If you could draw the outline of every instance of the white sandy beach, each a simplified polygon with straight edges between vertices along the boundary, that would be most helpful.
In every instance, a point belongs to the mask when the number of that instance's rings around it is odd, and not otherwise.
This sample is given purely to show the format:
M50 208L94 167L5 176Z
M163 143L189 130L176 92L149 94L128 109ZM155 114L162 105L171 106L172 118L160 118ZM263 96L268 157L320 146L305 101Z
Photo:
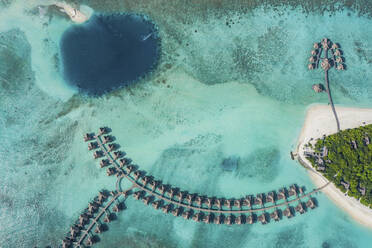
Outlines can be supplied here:
M312 138L316 139L322 137L324 135L329 135L337 132L336 123L330 106L324 105L317 105L309 108L306 115L305 122L300 135L298 145L298 154L303 162L305 162L308 166L312 168L310 162L306 160L302 153L304 144L305 144ZM358 222L372 229L372 209L370 209L360 203L356 199L346 196L332 183L322 190L329 198ZM336 111L340 122L341 129L353 128L372 123L372 109L360 108L356 108L336 107ZM313 182L319 187L329 181L314 169L309 169L308 171Z

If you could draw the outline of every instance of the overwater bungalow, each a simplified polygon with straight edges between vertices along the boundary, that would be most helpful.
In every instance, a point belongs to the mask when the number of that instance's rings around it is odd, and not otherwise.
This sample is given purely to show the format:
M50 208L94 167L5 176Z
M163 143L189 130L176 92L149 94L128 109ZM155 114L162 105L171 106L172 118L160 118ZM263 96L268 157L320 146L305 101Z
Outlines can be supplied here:
M289 196L296 196L298 192L297 191L297 187L294 183L293 185L291 185L288 192Z
M308 64L308 69L311 70L315 69L315 65L313 63L309 63L311 64Z
M167 188L166 185L162 184L161 184L158 189L159 189L159 191L162 195L166 192Z
M167 213L172 209L173 205L171 204L167 204L163 206L162 209L163 213Z
M242 199L235 199L234 202L234 206L237 208L241 209L242 205Z
M87 208L85 213L89 216L92 217L93 217L93 216L96 211L92 209Z
M313 44L313 47L314 49L318 49L319 47L319 42L318 44L317 42Z
M114 150L113 155L114 160L116 160L121 157L122 157L123 153L120 151L115 151Z
M270 192L269 191L266 197L266 201L269 203L275 203L275 192L273 191Z
M311 55L315 56L317 53L317 51L316 50L312 50L311 53Z
M329 39L325 38L323 40L322 38L321 45L322 43L322 48L325 49L329 49L330 47L329 48L330 43Z
M327 71L328 70L332 67L331 66L329 59L325 58L324 58L321 63L321 67L325 70Z
M187 194L186 199L189 205L191 205L195 197L195 194Z
M98 135L108 134L106 133L108 133L108 129L105 127L100 127L99 130Z
M94 213L95 212L98 210L98 206L96 204L90 203L88 205L88 209L89 211Z
M304 188L302 187L298 187L298 191L300 195L303 194L304 194Z
M255 219L254 215L252 214L246 217L246 223L250 224L254 224L253 223Z
M131 172L135 171L135 169L133 165L128 165L124 167L125 172L129 175ZM138 180L138 178L136 179L135 177L135 180ZM140 173L139 171L138 173Z
M154 197L153 195L149 195L144 197L143 198L143 202L147 205L153 201Z
M93 236L89 236L87 239L86 244L88 246L92 246L95 242L95 240Z
M98 143L96 142L92 142L88 143L88 150L91 150L99 148L98 147Z
M302 202L298 202L300 203L295 207L295 211L300 213L301 214L305 213L305 211L303 207L303 203Z
M84 141L86 142L94 139L94 135L87 133L85 134L84 135Z
M204 222L204 223L208 224L213 223L214 215L213 213L209 213L211 214L206 214L203 220Z
M235 219L235 223L239 225L246 223L245 222L246 216L244 214L237 216L237 218Z
M141 179L143 186L146 186L151 180L152 179L148 176L146 176L142 177L142 181Z
M124 172L121 170L117 170L116 177L118 178L123 176Z
M219 209L221 209L224 202L224 199L222 198L217 198L215 201L215 206Z
M288 206L283 212L284 216L288 217L286 218L291 218L293 216L291 208Z
M313 84L312 89L317 93L319 93L323 91L323 86L320 84Z
M338 44L334 43L333 43L331 47L333 49L338 49L339 48Z
M253 196L251 195L246 196L243 200L243 205L249 207L251 207L253 202Z
M199 212L195 214L194 215L192 218L194 221L199 222L203 219L203 212Z
M170 199L172 199L177 192L177 189L175 188L170 188L168 192L167 192L169 196Z
M258 216L258 220L263 224L267 224L268 223L267 220L266 213L265 212L263 213L262 214Z
M202 196L198 196L200 195L196 196L195 200L197 205L202 206L202 205L204 201L204 197Z
M276 220L274 221L279 221L280 219L280 213L278 209L275 210L275 211L270 214L270 218Z
M145 191L137 191L133 193L133 197L137 200L139 200L142 196L144 192Z
M102 233L104 231L103 226L102 224L98 223L97 224L97 225L94 231L96 232L94 233Z
M80 232L80 230L72 229L70 231L70 235L72 238L76 238L79 234Z
M118 212L122 210L123 210L123 203L116 203L118 204L114 205L113 210L114 212Z
M280 189L277 195L278 200L286 199L287 197L286 190L287 189L284 188Z
M213 206L213 205L215 201L215 197L209 197L207 198L206 199L206 203L209 209L210 208Z
M183 202L181 201L186 197L188 193L185 191L180 191L180 193L179 191L177 195L179 202Z
M309 59L310 64L311 63L314 63L316 60L317 59L313 56L312 55Z
M190 219L193 214L193 210L192 209L188 209L190 210L184 211L182 215L184 219Z
M104 204L103 203L103 199L99 199L98 196L96 199L95 197L95 202L96 202L100 205Z
M133 175L134 179L137 181L141 176L141 171L138 170L134 172ZM127 169L128 175L130 170L130 169L134 167L132 167L128 166Z
M106 213L104 218L103 221L107 223L111 222L112 218L112 217L110 213Z
M225 216L222 214L219 215L214 219L214 223L217 224L223 224L224 222Z
M79 217L77 226L81 229L84 229L86 224L88 224L89 220L87 220L83 218Z
M128 164L127 163L127 160L124 158L123 158L119 160L119 164L121 168L125 166L124 165Z
M66 238L62 241L62 248L67 248L71 247L72 243L72 241L71 241Z
M107 159L102 159L100 162L100 167L102 168L109 165L110 163L111 162Z
M317 206L316 205L311 197L306 203L306 207L313 209Z
M341 56L341 51L338 49L337 48L334 52L334 56Z
M79 217L78 222L79 227L85 228L84 227L88 222L88 221L82 218L80 218Z
M109 169L108 167L106 171L107 175L108 176L114 175L117 171L115 167L109 167Z
M226 199L224 202L224 206L225 206L230 209L231 209L234 203L234 199Z
M96 151L94 151L93 155L94 159L96 159L101 157L105 154L100 150Z
M108 150L109 152L114 151L117 147L117 145L113 143L109 143L111 144L108 144Z
M162 200L159 200L152 202L152 207L157 210L158 209L162 206L163 201Z
M150 183L151 190L154 191L155 191L157 187L159 184L159 182L155 180L152 180Z
M180 216L181 215L183 211L183 207L178 207L172 210L172 214L176 217Z
M225 218L224 224L230 225L234 224L234 215L231 215L227 216L227 218Z
M102 143L105 144L109 143L113 141L113 137L109 135L105 135L104 137L103 135L103 139Z
M257 205L263 205L264 203L264 198L263 194L257 194L257 195L254 200L254 204Z
M111 191L110 190L110 195L114 197L117 193L117 191L115 190Z
M341 57L337 57L335 61L338 63L342 63L343 62L343 58Z
M82 231L81 230L81 229L78 225L74 224L74 225L70 227L70 233L73 229L74 230L78 232Z

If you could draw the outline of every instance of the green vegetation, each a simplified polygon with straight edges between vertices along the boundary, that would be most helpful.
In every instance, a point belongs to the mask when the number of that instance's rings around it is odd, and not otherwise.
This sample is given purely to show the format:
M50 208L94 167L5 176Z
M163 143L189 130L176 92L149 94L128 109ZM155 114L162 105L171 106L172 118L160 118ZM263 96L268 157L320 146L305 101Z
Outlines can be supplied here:
M372 208L372 129L372 125L367 125L358 128L345 130L318 140L315 145L315 152L321 152L323 147L326 146L328 150L328 154L322 158L324 162L325 170L320 172L329 180L335 183L338 188L350 196L360 199L361 203ZM319 169L321 167L315 162L316 158L311 158L309 159L315 168ZM343 182L348 183L350 186L348 190L342 183ZM356 146L352 145L354 140L356 142ZM365 188L365 195L361 194Z

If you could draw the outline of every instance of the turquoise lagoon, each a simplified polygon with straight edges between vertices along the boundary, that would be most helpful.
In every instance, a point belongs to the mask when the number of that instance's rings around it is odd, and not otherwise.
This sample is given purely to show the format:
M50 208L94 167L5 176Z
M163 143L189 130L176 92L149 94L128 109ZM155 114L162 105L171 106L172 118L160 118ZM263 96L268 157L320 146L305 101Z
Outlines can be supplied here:
M63 32L73 25L70 21L54 14L51 18L40 18L34 10L37 2L17 1L1 5L0 14L0 170L0 248L58 246L70 225L101 188L114 189L116 179L106 176L83 142L82 135L104 125L111 127L118 142L136 164L157 178L191 192L228 197L236 197L268 191L294 183L305 186L308 191L315 187L308 177L306 170L289 158L289 151L295 149L307 108L313 103L327 103L326 94L314 94L311 84L323 81L322 71L307 71L307 60L313 43L326 36L340 43L345 53L348 70L343 72L331 70L330 79L335 103L342 105L372 107L371 61L372 49L372 22L368 14L362 15L356 10L344 9L331 12L306 12L301 8L284 5L276 8L264 5L253 8L220 9L212 8L191 13L173 5L154 8L130 3L114 6L101 6L92 1L92 7L102 12L109 11L139 12L149 15L158 26L162 43L162 55L158 68L150 75L133 85L96 98L81 96L62 81L59 42ZM119 220L111 223L95 247L371 247L372 231L359 225L335 205L323 194L317 194L318 208L296 218L266 225L222 226L208 225L166 215L130 198L126 202L128 209L119 214ZM238 167L231 171L222 167L223 160L232 156L239 157Z

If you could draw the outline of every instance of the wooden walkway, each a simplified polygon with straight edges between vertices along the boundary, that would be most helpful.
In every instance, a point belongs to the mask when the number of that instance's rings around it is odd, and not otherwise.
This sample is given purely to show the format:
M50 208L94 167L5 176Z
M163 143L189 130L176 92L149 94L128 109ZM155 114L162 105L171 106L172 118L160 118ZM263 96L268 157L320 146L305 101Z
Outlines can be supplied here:
M106 205L97 215L90 224L86 230L82 230L83 234L77 242L77 244L76 242L77 247L81 247L82 244L85 239L89 234L90 232L97 223L98 221L107 210L115 201L122 193L123 192L118 192Z
M165 196L164 195L150 189L138 182L124 171L113 157L106 147L102 141L101 136L95 136L99 147L103 152L108 160L115 166L117 170L122 172L122 176L129 180L133 185L133 187L137 188L144 191L149 194L154 196L156 198L163 200L168 203L188 209L192 209L198 211L213 213L237 214L248 213L263 211L271 209L290 204L290 203L298 201L306 197L310 197L311 195L316 193L328 185L328 183L319 188L315 189L307 194L303 194L298 196L294 199L290 200L286 200L281 203L275 203L274 205L265 207L257 208L251 208L243 210L243 209L238 210L228 209L230 210L224 209L220 209L206 208L184 203Z
M337 129L338 133L340 130L340 125L339 121L335 108L332 98L330 89L329 85L328 70L325 70L325 80L326 88L330 105L331 105L332 110L336 121ZM328 50L330 49L324 49L325 55L325 59L328 59ZM334 63L336 63L335 60L334 58Z

